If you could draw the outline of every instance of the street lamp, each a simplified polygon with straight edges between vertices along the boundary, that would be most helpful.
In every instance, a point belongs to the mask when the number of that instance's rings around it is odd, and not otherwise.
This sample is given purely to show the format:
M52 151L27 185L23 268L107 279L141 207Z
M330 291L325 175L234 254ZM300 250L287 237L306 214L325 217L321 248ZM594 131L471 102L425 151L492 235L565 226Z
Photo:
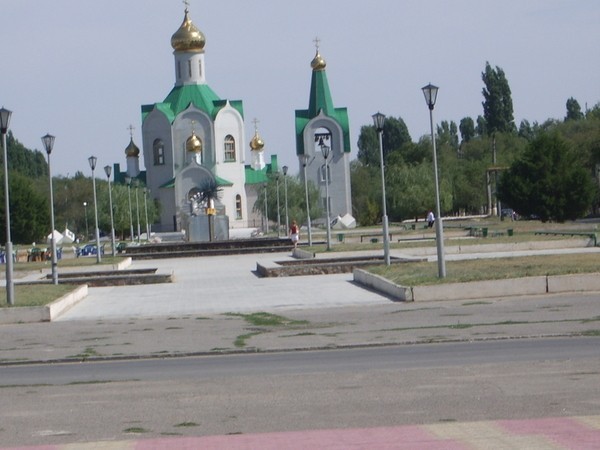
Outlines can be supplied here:
M111 165L104 166L104 170L107 176L108 181L109 199L110 216L111 222L111 252L113 257L117 256L116 255L115 239L114 220L113 214L112 195L112 191L110 178L111 174Z
M139 204L138 195L139 179L135 178L134 180L135 192L136 207L137 229L138 243L140 243L141 236L140 219L140 215Z
M54 234L55 223L54 218L53 189L50 156L54 145L55 137L48 133L41 138L44 146L47 153L48 159L49 182L50 194L51 229L51 263L52 283L56 285L58 284L57 262L56 247L56 242Z
M147 195L150 193L150 189L149 189L145 187L143 190L144 197L144 201L145 217L146 229L147 241L150 241L150 227L148 219L147 199Z
M437 216L435 221L436 233L438 272L438 277L443 279L446 275L443 235L443 226L441 212L437 162L436 143L433 125L433 111L437 96L438 88L430 83L422 88L423 93L430 112L430 121L431 137L433 149L434 177L435 184L436 206L436 212Z
M312 246L312 234L310 213L309 198L308 188L307 171L306 167L308 162L309 156L306 154L302 154L300 158L303 166L303 172L305 187L305 196L307 216L308 238L308 242L309 246Z
M98 216L97 201L95 179L95 175L94 173L97 161L97 158L94 156L90 156L88 159L89 164L92 171L93 192L94 200L95 225L96 252L96 257L97 263L101 263L101 253L99 232L98 221Z
M87 207L88 203L84 201L83 204L84 208L85 220L86 230L85 241L87 242L89 239L89 229L88 224Z
M125 183L127 184L128 190L128 201L129 207L130 229L130 236L131 242L134 242L133 218L132 212L131 191L130 186L131 188L131 177L127 176L125 178Z
M289 227L288 203L287 188L287 178L288 166L283 165L282 169L284 178L284 195L285 211L285 215L286 233L288 233Z
M264 183L264 199L265 219L265 236L269 231L269 226L268 221L269 221L268 217L267 190L268 183Z
M326 226L327 236L327 251L331 250L331 232L330 215L329 192L329 180L328 157L330 153L331 148L325 144L321 144L321 149L325 162L325 178L326 196L325 200L326 206L327 222Z
M390 265L390 257L388 221L386 202L385 177L383 145L382 137L386 116L379 112L372 116L376 130L377 130L379 141L381 174L382 192L382 208L383 216L382 218L383 226L384 260L386 265Z
M279 186L279 182L280 176L279 172L276 172L275 176L276 180L276 185L277 215L277 236L280 237L281 220L280 213L280 203Z
M9 186L8 177L7 141L6 136L12 112L2 107L0 110L0 131L2 135L4 174L5 196L5 216L6 238L5 250L6 268L6 290L7 302L9 306L14 305L13 261L13 255L10 228Z

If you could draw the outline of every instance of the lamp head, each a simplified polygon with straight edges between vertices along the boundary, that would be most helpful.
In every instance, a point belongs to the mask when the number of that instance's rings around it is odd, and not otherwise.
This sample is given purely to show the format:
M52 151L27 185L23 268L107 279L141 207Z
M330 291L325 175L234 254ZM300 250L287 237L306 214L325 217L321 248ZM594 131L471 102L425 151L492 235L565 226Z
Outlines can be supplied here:
M107 176L107 178L111 179L110 178L111 174L111 167L112 166L108 165L104 167L104 170Z
M375 129L376 127L377 132L382 132L384 127L385 121L386 116L383 114L379 112L378 112L372 116L374 123Z
M92 171L94 171L96 166L97 160L98 159L94 156L90 156L88 159L89 164Z
M302 163L303 167L306 167L307 163L308 163L309 157L307 154L303 154L299 156L300 162Z
M2 134L6 134L9 126L10 120L12 113L12 111L8 110L3 107L0 110L0 131Z
M282 169L284 176L286 176L288 171L288 166L286 165L285 164L282 168Z
M326 161L330 153L331 147L326 145L321 145L321 150L324 158Z
M48 133L40 139L42 140L45 149L48 155L50 155L52 151L55 139L55 136L51 135Z
M429 83L428 85L423 87L422 90L423 91L426 102L430 110L433 110L435 105L438 91L439 88Z

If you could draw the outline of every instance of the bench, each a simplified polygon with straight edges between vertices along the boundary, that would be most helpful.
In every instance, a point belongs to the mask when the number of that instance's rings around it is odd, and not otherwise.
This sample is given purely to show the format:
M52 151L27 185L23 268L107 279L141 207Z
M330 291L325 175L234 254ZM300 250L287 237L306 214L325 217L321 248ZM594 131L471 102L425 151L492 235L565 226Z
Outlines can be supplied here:
M544 235L567 236L579 236L588 237L592 240L594 248L597 246L597 235L595 232L575 231L547 231L539 230L534 232L535 235Z
M370 239L371 243L376 243L380 237L381 238L383 235L383 233L377 233L375 234L366 234L360 235L360 240L361 244L365 239ZM393 236L392 233L389 233L389 240L391 241Z

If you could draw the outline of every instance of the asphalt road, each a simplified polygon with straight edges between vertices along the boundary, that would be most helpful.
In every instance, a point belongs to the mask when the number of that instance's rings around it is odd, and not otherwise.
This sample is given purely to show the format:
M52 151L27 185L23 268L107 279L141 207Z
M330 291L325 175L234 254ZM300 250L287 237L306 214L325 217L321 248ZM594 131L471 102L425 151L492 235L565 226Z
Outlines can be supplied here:
M0 439L3 446L53 444L158 437L168 435L195 436L401 425L410 424L586 415L597 414L600 408L597 390L600 380L600 349L598 338L569 338L565 339L514 340L323 351L237 355L135 361L9 366L1 368L2 396Z

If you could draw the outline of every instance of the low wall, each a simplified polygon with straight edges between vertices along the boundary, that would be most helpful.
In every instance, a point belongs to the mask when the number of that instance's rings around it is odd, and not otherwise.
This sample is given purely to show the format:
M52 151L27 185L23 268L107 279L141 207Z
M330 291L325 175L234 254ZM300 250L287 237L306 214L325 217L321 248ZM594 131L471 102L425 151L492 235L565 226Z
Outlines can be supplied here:
M396 301L430 301L475 299L525 295L539 295L549 293L582 292L591 292L600 291L600 273L551 276L542 276L459 283L446 283L437 285L406 287L395 284L384 278L361 269L354 269L353 273L354 281L390 297Z
M8 307L0 309L0 324L43 322L51 321L62 314L88 295L88 285L81 285L69 293L49 304L44 306L34 307Z

